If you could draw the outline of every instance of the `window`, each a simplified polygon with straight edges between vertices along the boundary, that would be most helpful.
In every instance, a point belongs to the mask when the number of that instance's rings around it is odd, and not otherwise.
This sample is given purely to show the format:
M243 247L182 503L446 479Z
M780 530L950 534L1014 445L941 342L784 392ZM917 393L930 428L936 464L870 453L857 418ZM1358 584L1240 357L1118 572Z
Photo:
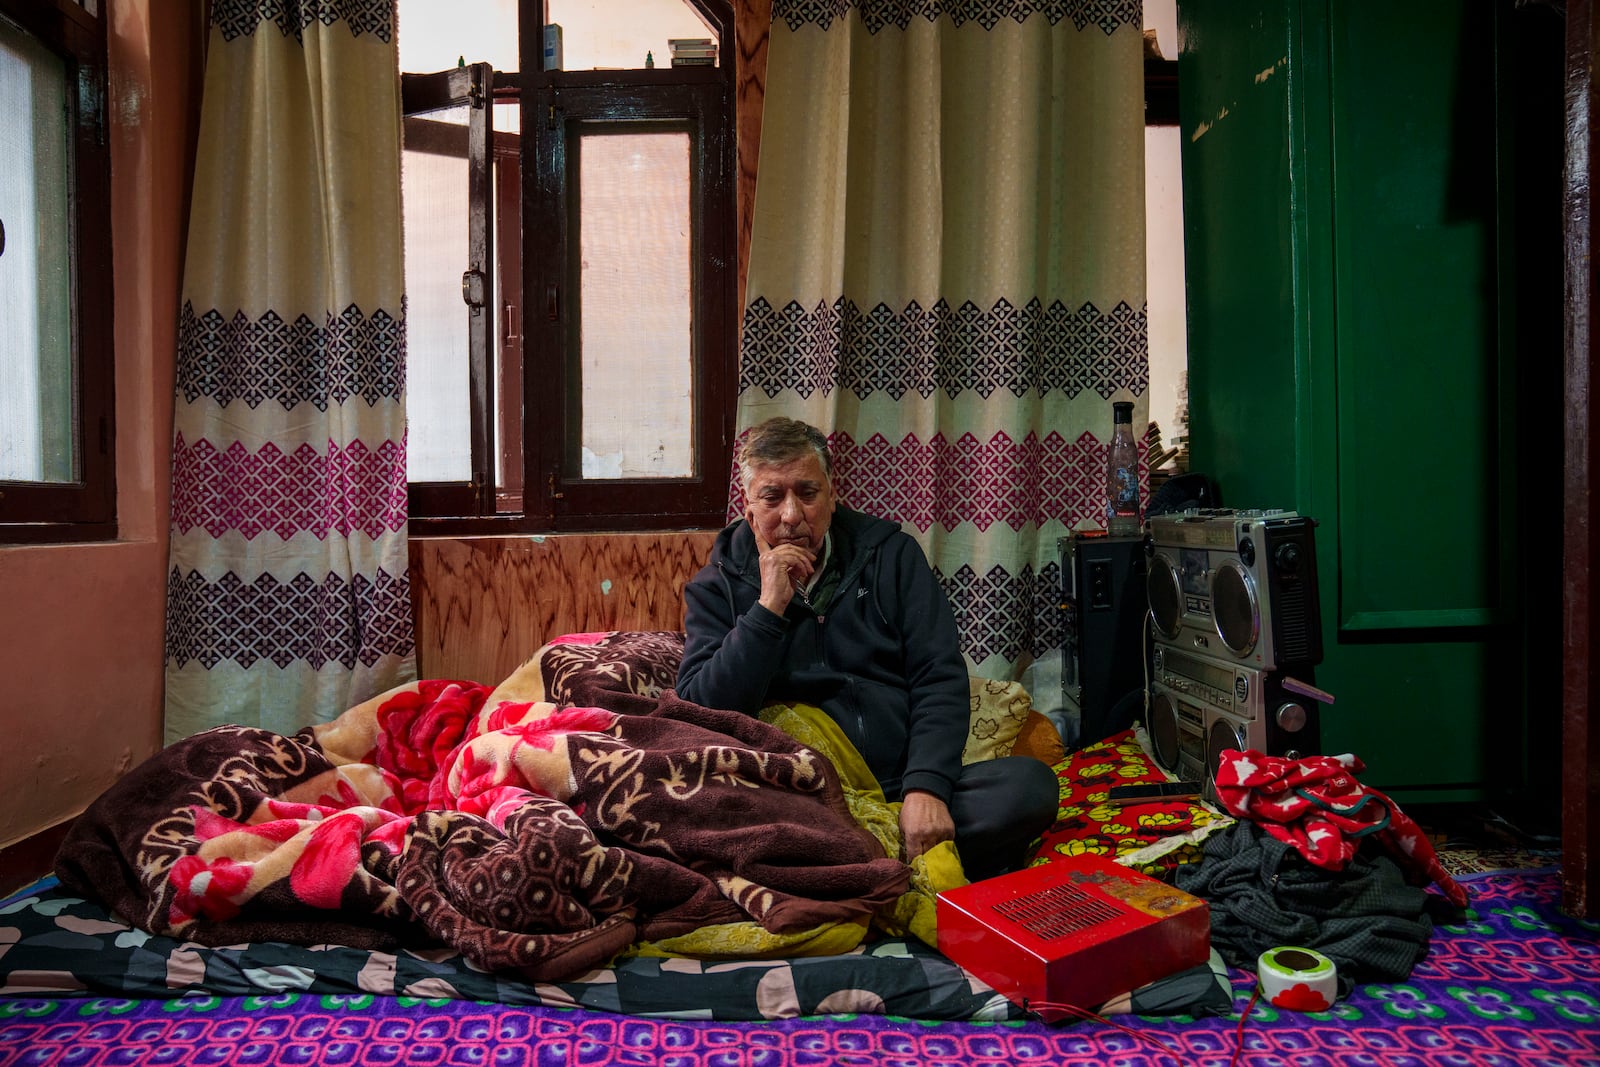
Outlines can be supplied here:
M95 0L0 0L0 304L6 323L0 331L0 542L80 541L115 538L109 195L109 158L105 127L106 63L105 28Z
M527 531L713 527L722 525L730 474L737 344L732 6L725 0L506 0L465 8L402 0L399 21L404 103L409 472L413 532L458 534Z

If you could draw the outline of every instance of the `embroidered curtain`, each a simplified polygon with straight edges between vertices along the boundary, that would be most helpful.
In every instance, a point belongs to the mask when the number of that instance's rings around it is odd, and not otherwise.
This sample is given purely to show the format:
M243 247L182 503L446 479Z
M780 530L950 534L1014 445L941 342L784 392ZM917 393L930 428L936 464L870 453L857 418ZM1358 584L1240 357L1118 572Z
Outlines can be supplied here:
M1144 243L1142 10L1140 0L774 0L743 333L738 422L741 431L776 413L803 418L829 433L844 504L898 521L921 542L953 602L972 669L991 677L1016 678L1061 644L1059 538L1070 531L1103 526L1113 400L1134 400L1136 433L1148 421ZM736 481L729 518L743 512Z
M407 574L399 80L392 0L213 0L198 150L180 315L166 647L166 741L218 724L235 722L289 734L415 676Z

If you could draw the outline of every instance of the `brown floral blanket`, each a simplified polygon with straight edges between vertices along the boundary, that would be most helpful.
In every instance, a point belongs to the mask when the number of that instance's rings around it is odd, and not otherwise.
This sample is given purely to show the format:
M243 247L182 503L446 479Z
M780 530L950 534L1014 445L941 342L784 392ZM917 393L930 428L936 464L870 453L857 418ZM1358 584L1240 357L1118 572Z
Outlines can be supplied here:
M239 726L211 729L170 746L125 776L79 819L58 856L57 874L69 889L97 899L142 929L211 945L263 941L379 948L430 942L448 943L479 967L555 982L599 966L633 942L678 936L707 925L752 921L774 934L867 919L908 889L909 872L850 818L833 765L773 726L625 684L616 703L637 713L515 699L515 677L494 690L473 683L427 680L394 690L291 737Z

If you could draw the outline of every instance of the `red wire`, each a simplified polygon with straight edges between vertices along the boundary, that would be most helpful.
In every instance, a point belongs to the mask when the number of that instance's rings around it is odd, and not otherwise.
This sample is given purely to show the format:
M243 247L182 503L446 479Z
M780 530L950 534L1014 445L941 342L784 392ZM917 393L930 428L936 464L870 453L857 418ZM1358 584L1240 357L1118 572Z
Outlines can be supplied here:
M1255 1004L1259 998L1261 990L1258 983L1253 990L1249 1001L1241 1013L1236 1033L1235 1048L1233 1055L1230 1060L1229 1067L1235 1067L1243 1051L1243 1039L1246 1022Z
M1066 1003L1043 1001L1035 1001L1024 1004L1025 1010L1036 1013L1042 1008L1048 1010L1057 1011L1090 1021L1096 1021L1151 1044L1165 1052L1179 1065L1186 1063L1177 1051L1148 1033L1125 1026L1099 1014Z

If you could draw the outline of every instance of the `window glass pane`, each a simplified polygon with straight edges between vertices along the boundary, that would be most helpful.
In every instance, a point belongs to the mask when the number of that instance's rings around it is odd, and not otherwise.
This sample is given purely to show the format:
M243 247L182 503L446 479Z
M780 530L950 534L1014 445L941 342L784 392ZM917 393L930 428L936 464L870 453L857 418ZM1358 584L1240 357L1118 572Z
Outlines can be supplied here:
M670 66L669 39L714 39L714 35L687 0L630 0L624 5L615 0L548 0L548 19L561 28L563 70L644 68L648 54L657 68ZM619 17L619 7L626 11L625 17Z
M471 0L467 3L432 0L399 0L397 19L398 50L401 71L407 73L432 73L457 67L459 63L490 62L495 70L510 72L519 71L518 42L518 0Z
M0 480L67 483L77 480L71 293L69 192L72 187L65 62L22 32L0 19L0 224L3 228L3 246L0 250L0 307L5 323L0 332Z
M493 167L493 201L495 297L500 311L494 319L493 367L496 408L493 420L497 511L522 511L523 470L523 290L521 230L520 101L496 99L492 114L494 134Z
M1176 25L1176 0L1143 0L1143 29L1155 31L1158 49L1162 57L1169 60L1176 60L1178 56Z
M501 98L497 97L494 102L491 114L492 127L495 133L520 134L520 99L513 97ZM514 142L507 142L505 147L509 149Z
M1149 419L1160 427L1163 449L1185 448L1179 438L1187 438L1187 367L1185 269L1183 230L1180 127L1176 126L1146 126L1145 131L1146 147L1146 193L1147 295L1149 362Z
M714 38L714 34L688 0L549 0L549 22L561 27L562 70L644 68L648 52L658 68L670 66L669 40ZM519 71L517 0L473 0L469 3L444 3L439 0L398 0L398 28L400 67L406 73L431 73L457 66L459 62L488 62L501 72Z
M468 481L472 478L468 307L462 297L461 280L468 263L468 221L467 108L463 106L407 117L403 127L404 145L402 159L407 337L408 478L412 481Z
M592 134L582 137L579 157L581 328L581 419L582 473L585 478L685 477L694 474L692 439L690 144L687 132Z

